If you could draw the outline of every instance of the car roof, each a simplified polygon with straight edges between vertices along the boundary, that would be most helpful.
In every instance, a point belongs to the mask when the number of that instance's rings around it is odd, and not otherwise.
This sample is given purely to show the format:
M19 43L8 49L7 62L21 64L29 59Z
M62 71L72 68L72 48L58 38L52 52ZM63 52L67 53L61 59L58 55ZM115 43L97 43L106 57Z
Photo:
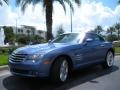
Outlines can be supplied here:
M89 31L85 32L81 31L82 32L72 32L62 33L65 34L73 34L71 33L76 34L82 34L80 33L89 34L96 34L94 33Z

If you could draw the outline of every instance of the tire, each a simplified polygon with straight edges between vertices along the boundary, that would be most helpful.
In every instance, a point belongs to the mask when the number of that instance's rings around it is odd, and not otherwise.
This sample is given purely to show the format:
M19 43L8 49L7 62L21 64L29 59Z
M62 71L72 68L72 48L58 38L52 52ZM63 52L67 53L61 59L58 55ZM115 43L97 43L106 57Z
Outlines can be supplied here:
M52 82L57 83L63 83L67 81L69 73L69 65L67 64L69 64L66 58L65 57L61 57L57 59L54 63L51 70L51 76L50 77Z
M108 51L105 58L105 62L101 65L105 68L109 68L113 66L114 62L114 55L112 51Z

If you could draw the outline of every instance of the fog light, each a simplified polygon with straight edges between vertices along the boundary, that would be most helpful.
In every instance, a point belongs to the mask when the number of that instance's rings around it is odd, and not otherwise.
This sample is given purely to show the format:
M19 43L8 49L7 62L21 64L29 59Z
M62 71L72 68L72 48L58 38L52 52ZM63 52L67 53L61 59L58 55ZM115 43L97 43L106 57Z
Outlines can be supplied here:
M29 74L32 75L38 75L40 74L36 71L29 71Z

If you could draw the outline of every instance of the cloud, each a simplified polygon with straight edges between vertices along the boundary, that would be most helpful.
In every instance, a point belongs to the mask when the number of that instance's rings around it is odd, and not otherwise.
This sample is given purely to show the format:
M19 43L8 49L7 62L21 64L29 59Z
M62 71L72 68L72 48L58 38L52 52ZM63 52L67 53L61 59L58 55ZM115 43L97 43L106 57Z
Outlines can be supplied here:
M120 13L120 6L117 6L114 10L109 7L105 6L104 6L102 2L86 2L88 3L83 3L79 9L76 5L75 7L75 11L73 17L73 31L79 31L84 30L88 31L95 28L97 25L101 25L105 30L110 26L114 24L119 21ZM67 12L65 17L63 10L60 9L63 9L57 6L60 6L56 4L55 9L54 18L53 16L54 20L54 24L53 26L55 29L55 26L62 24L65 30L68 32L70 31L70 11L68 5L67 8ZM56 23L57 21L57 25Z
M120 10L120 6L118 6L114 9L116 10L112 10L111 8L103 6L103 4L101 2L97 3L95 2L91 2L93 3L86 3L81 6L81 8L76 8L76 12L74 13L73 20L73 25L74 29L73 27L74 31L78 30L76 31L84 30L88 30L92 29L98 25L102 25L104 27L102 28L108 27L112 25L116 22L118 21L119 14ZM68 26L66 22L67 27L66 25L67 29L69 26L69 24Z
M11 7L6 6L8 5L2 5L4 6L0 6L0 25L14 25L15 23L15 19L17 16L17 14L16 13L12 11Z
M83 3L80 8L74 5L75 7L75 11L73 17L73 31L87 30L91 30L92 29L98 25L100 25L105 29L110 26L119 21L118 19L120 16L120 6L117 6L114 10L109 7L104 6L102 3L103 2L85 2L87 3ZM46 30L45 19L45 13L43 11L42 5L39 4L38 6L37 4L33 11L33 9L32 5L29 5L24 14L21 12L20 8L16 8L14 11L11 6L4 5L3 7L0 7L0 25L15 25L17 19L18 26L19 25L30 25L35 26L39 29ZM53 32L55 32L57 28L62 24L66 32L69 32L70 30L70 9L68 5L66 5L67 9L66 15L65 13L62 7L62 6L55 2L54 4L53 19Z
M19 8L16 9L18 16L17 20L18 18L18 25L29 25L37 27L38 29L45 30L45 15L43 11L43 8L39 5L35 5L37 6L33 8L32 4L31 6L30 4L26 9L24 13L20 11L22 10Z

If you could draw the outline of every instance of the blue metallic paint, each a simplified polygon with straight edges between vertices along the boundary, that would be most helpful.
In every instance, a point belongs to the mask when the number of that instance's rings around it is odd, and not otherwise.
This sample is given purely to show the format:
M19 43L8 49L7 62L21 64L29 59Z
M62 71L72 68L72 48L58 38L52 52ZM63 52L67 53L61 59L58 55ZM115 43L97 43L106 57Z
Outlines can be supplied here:
M36 53L43 53L44 51L44 56L39 60L34 62L31 60L27 60L20 62L14 62L10 60L9 61L9 65L11 72L15 75L25 76L36 77L48 77L50 72L50 67L51 69L52 64L56 58L62 55L65 55L69 57L72 61L73 65L73 69L76 69L81 67L82 66L95 63L99 63L104 62L107 51L111 48L113 48L111 43L105 41L103 42L98 41L96 42L89 42L86 44L87 43L75 44L71 44L59 43L55 43L47 44L49 43L44 44L32 45L20 48L14 51L14 53L27 53L29 55ZM12 71L12 69L25 70L30 72L31 71L35 71L35 75L34 75L31 73L24 74L22 73L17 73L17 71ZM50 64L44 64L44 60L45 61L47 60L51 62ZM105 46L100 46L103 45Z

